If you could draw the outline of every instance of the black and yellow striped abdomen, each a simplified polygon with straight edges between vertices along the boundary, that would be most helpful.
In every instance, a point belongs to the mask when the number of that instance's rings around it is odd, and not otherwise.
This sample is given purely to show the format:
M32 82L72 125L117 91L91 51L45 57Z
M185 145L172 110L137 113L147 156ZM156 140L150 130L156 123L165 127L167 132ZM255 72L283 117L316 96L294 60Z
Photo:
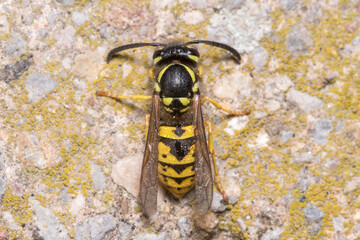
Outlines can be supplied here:
M168 126L160 126L160 140L158 146L158 176L160 181L175 197L179 198L183 197L186 193L194 187L195 183L195 139L193 125L178 127Z

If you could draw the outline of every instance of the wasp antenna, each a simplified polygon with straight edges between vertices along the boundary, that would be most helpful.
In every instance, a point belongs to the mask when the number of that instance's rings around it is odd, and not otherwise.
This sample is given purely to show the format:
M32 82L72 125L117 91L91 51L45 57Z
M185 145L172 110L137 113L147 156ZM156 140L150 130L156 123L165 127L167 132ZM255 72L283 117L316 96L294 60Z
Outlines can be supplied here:
M160 43L134 43L130 44L122 45L111 50L108 54L106 60L107 63L109 63L109 62L115 54L121 51L127 50L127 49L143 47L148 46L154 46L152 47L161 46L166 46L166 44Z
M200 43L205 44L216 47L224 49L232 53L234 56L238 64L240 63L241 59L240 53L237 50L230 46L226 44L221 43L213 41L205 40L194 40L192 41L186 42L185 45L194 44L198 44Z

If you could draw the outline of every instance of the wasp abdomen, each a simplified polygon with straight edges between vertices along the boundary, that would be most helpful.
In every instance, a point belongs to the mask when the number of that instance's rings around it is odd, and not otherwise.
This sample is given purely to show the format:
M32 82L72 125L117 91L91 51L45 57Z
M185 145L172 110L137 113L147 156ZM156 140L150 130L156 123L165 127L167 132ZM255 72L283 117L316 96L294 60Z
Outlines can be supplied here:
M192 189L195 183L195 159L194 155L195 151L195 143L194 130L192 125L179 127L167 126L161 126L159 134L160 136L160 140L158 146L158 176L160 181L175 197L180 198L184 196L188 191Z

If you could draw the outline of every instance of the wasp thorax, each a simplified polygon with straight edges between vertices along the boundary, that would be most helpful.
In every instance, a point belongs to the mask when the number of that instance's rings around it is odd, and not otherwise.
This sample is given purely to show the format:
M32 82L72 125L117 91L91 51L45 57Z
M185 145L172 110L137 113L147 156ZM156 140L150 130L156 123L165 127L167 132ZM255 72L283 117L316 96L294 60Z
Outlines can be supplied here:
M194 86L197 80L197 78L193 70L187 66L183 64L179 63L172 63L162 69L158 75L157 84L155 88L160 92L160 96L162 99L165 109L170 112L185 112L189 108L193 95Z

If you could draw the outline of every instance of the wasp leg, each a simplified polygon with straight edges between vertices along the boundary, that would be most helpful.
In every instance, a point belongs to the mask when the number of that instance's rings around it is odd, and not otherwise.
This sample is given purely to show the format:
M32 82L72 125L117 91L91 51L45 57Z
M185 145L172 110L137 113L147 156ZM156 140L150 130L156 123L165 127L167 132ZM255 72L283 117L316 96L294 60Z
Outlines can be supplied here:
M214 170L214 175L217 187L219 191L222 195L224 200L227 202L228 202L228 197L222 185L220 177L218 171L216 163L215 156L213 140L211 126L211 122L207 121L204 121L204 123L207 129L208 133L208 146L209 152L211 156L213 164Z
M112 98L116 100L130 99L131 100L151 100L152 98L152 96L141 95L127 96L116 95L109 92L103 91L96 91L96 95L99 96L103 96Z
M218 109L220 109L232 115L240 116L247 115L251 112L250 111L249 109L240 110L240 111L228 109L223 107L223 106L214 100L208 97L203 97L202 102L203 104L205 101L209 101L212 104Z

